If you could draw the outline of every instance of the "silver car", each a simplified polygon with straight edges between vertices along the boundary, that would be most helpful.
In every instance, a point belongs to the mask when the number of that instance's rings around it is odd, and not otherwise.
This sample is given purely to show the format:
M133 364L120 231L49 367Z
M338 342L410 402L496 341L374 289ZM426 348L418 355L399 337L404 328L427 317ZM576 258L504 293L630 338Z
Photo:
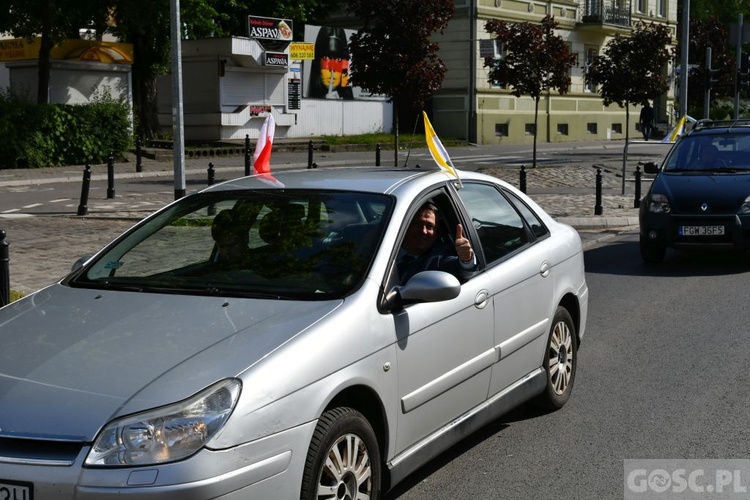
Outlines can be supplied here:
M0 310L0 498L43 500L53 498L157 498L162 499L245 498L377 498L425 462L506 411L526 401L555 410L568 400L575 380L578 346L585 331L588 299L581 242L575 230L552 219L524 194L494 177L461 171L461 182L443 172L404 168L330 168L277 173L275 179L248 177L219 184L176 201L133 227L62 280ZM410 220L427 199L440 208L440 238L450 243L460 222L473 247L478 266L467 279L436 270L423 271L401 285L394 263ZM240 242L234 254L220 245Z

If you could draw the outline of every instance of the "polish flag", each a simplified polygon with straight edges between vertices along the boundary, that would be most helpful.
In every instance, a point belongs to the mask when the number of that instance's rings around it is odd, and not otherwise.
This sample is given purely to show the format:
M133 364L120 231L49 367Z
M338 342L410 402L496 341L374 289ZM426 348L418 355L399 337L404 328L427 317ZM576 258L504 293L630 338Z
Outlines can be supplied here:
M261 128L259 137L257 141L253 156L253 168L255 174L270 174L270 160L272 149L273 140L275 132L275 121L272 114L269 113L264 123Z
M280 187L284 187L284 185L274 177L271 174L270 160L275 132L275 121L272 114L269 113L264 123L261 128L253 156L253 173L262 181Z

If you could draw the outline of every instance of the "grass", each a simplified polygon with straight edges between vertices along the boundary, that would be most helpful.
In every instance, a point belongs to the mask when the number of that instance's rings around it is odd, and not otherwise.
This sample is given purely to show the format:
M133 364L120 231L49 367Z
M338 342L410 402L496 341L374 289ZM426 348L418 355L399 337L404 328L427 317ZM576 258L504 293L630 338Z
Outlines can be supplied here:
M12 302L21 298L26 294L10 289L10 295L9 299L11 303Z

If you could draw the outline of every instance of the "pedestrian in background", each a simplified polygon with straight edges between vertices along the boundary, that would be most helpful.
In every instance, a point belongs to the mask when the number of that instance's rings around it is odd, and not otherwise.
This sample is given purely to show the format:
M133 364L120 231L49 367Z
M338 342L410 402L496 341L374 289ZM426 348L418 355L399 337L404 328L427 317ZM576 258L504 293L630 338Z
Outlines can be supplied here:
M644 140L648 141L652 131L653 126L654 114L653 108L647 100L640 112L639 122L640 126L640 129L643 134Z

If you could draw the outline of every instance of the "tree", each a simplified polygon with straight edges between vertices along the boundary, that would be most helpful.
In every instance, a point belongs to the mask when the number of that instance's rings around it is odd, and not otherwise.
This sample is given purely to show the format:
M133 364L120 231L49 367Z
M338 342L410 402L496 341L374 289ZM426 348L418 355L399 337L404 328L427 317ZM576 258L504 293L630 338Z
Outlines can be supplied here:
M441 59L437 56L438 44L430 41L430 37L436 32L444 30L454 13L454 0L431 0L426 2L417 0L348 0L348 7L364 24L350 39L349 47L352 58L350 70L352 83L371 93L387 95L394 104L393 123L395 146L395 164L398 165L398 108L403 103L410 103L416 111L421 110L434 93L441 88L446 69Z
M48 102L48 91L50 76L50 54L53 47L66 38L79 38L79 29L95 24L104 24L108 14L106 0L90 0L86 1L74 0L6 0L0 12L0 33L6 32L17 38L24 38L30 41L37 37L41 37L38 64L37 103L43 104Z
M554 33L557 24L551 15L543 18L540 24L524 23L513 23L501 20L491 20L486 23L485 29L503 44L504 52L503 56L498 58L488 58L484 65L489 68L489 81L506 85L512 87L512 94L518 97L529 94L534 100L535 104L532 166L536 167L537 132L539 102L542 94L556 89L561 95L567 93L571 82L569 71L576 61L575 55L570 53L568 46L562 38Z
M615 103L626 109L626 144L629 138L629 104L643 104L668 90L668 81L662 70L671 57L667 45L671 40L668 29L664 25L652 23L648 24L638 23L630 36L616 36L607 43L603 53L595 57L586 74L586 81L599 87L599 92L606 106Z

